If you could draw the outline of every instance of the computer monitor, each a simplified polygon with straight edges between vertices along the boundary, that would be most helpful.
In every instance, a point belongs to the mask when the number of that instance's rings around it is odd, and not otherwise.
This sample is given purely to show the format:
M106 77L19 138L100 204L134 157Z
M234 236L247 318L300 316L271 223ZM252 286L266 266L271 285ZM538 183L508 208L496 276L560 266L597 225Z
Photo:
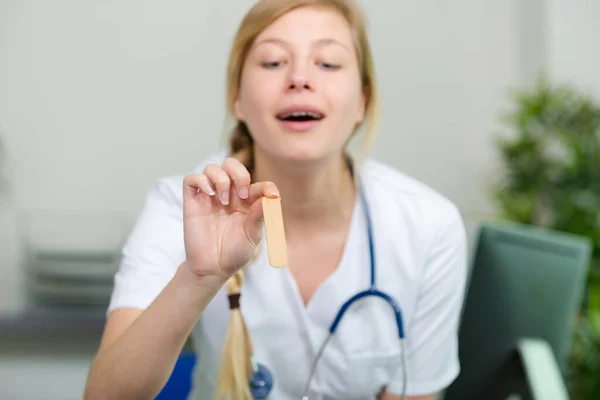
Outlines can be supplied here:
M492 222L481 225L469 284L465 300L459 336L460 375L446 392L445 399L481 399L492 398L486 392L507 360L514 354L517 342L523 338L540 338L546 340L552 349L560 367L564 373L567 366L574 321L582 300L591 254L591 243L585 238L526 225L507 222Z

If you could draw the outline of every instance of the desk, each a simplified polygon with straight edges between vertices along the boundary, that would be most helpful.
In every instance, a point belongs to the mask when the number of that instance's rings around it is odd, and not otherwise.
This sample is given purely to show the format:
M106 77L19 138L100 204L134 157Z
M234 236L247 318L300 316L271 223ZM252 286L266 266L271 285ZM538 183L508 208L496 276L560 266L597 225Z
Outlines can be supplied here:
M101 333L104 327L106 308L75 308L71 309L51 308L24 308L26 309L9 312L4 312L0 314L0 334L20 334L43 333L87 333L95 335Z
M86 381L89 366L97 350L105 321L104 310L52 310L31 308L18 311L1 310L0 315L0 399L23 399L74 400L81 399Z
M76 400L81 398L85 386L89 365L96 353L104 326L106 308L41 309L31 308L20 311L0 311L0 398L46 399ZM178 371L172 377L158 399L185 398L180 393L187 393L191 384L190 375L196 359L192 355L192 344L189 338L183 348L183 354L178 363Z

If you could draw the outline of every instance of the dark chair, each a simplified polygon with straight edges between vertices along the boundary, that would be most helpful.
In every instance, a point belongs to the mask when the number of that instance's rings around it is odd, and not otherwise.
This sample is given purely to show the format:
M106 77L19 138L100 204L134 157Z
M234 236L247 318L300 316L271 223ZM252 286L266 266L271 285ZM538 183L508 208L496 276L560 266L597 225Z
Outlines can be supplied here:
M502 400L509 398L540 400L567 400L568 395L563 378L566 374L571 342L573 325L582 301L592 250L590 241L586 238L521 224L493 222L481 225L468 289L466 295L459 336L459 353L462 372L445 393L444 400L469 400L473 399Z
M182 352L176 363L173 371L169 379L155 400L185 400L187 399L192 387L192 381L193 372L197 359L196 355L190 348Z

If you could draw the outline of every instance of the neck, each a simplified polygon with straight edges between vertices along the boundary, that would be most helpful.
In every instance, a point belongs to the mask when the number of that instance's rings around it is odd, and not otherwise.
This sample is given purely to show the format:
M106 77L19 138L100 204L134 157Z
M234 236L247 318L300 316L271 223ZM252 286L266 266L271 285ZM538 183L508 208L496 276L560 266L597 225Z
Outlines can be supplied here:
M254 164L253 181L270 181L276 184L281 194L283 215L286 225L286 233L292 237L297 234L302 235L319 230L337 229L351 217L356 197L354 181L344 158L340 155L324 161L320 164L310 168L300 167L284 160L274 160L256 151Z

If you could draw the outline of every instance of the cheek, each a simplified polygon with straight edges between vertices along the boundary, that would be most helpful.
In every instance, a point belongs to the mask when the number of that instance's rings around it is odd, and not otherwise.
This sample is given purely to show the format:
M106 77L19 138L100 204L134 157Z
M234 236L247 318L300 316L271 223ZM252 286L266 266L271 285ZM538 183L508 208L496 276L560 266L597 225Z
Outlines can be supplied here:
M362 111L362 92L359 85L356 83L349 84L347 80L345 82L341 82L329 85L327 92L328 92L332 103L334 104L336 108L337 118L341 119L343 123L348 122L348 125L353 125L356 119Z
M240 107L245 119L249 122L256 121L272 116L274 108L273 99L277 98L279 87L277 80L272 78L266 79L258 74L249 74L245 79L240 95Z

